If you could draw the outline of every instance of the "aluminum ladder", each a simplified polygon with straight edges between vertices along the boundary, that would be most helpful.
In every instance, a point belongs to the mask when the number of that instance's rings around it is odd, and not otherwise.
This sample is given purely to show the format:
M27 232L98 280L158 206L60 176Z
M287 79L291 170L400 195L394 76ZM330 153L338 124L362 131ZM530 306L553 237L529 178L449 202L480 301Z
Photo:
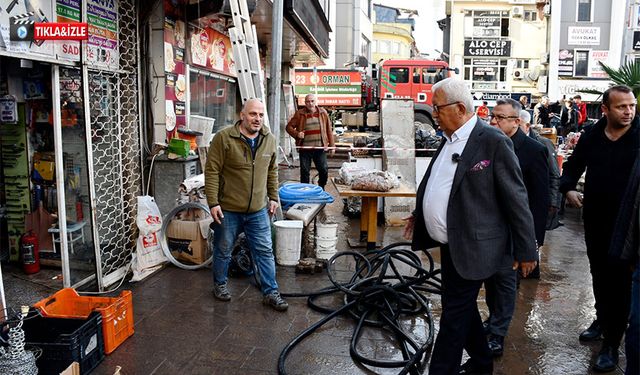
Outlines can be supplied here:
M232 12L232 18L234 27L228 29L232 45L232 49L235 62L235 66L243 105L247 100L255 98L261 100L265 105L264 124L269 127L268 116L266 112L266 98L264 86L264 76L261 68L257 37L255 26L251 24L246 0L230 0L230 4Z

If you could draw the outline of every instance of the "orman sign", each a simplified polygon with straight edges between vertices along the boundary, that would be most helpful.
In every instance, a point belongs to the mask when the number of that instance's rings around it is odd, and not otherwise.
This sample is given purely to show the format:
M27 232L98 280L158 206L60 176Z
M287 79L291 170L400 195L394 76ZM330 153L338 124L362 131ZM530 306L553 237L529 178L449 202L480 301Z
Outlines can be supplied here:
M485 57L493 56L496 57L509 57L510 53L511 41L507 40L487 39L476 39L472 40L465 40L464 45L464 56Z

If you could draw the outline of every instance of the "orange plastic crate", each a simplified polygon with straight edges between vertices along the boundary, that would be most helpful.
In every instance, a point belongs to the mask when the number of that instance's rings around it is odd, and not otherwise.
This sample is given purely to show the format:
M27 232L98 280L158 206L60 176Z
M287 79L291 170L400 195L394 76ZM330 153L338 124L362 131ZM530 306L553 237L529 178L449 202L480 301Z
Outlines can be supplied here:
M40 310L43 316L55 318L81 318L86 319L92 311L97 311L101 313L105 348L105 353L109 354L115 350L118 346L134 333L134 325L132 295L131 291L123 291L118 298L81 296L72 288L64 288L53 295L38 302L33 306Z

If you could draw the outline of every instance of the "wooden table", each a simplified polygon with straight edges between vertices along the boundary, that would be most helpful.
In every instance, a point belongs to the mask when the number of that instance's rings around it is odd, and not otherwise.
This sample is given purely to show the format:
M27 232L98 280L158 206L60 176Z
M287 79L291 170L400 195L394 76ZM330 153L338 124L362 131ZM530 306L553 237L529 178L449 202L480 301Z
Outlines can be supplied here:
M368 250L376 249L377 229L377 202L379 197L416 197L416 191L403 184L398 187L386 192L374 191L353 190L347 185L337 184L333 178L332 181L340 197L361 197L362 201L361 207L360 224L360 242L366 237L366 246Z

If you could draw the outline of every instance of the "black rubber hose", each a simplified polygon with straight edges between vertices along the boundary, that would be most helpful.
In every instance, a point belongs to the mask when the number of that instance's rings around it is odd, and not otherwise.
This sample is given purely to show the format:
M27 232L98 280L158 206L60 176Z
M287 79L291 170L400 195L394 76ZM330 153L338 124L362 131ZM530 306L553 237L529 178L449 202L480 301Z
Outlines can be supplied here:
M307 297L308 307L328 315L303 331L286 345L280 355L278 362L278 373L286 375L285 365L287 357L296 346L322 326L337 316L348 314L355 320L355 326L349 348L352 359L359 364L384 368L401 368L400 374L421 374L427 365L434 339L434 324L427 294L441 294L440 270L435 268L433 257L424 250L428 264L425 268L419 256L411 250L409 243L396 243L379 250L368 251L364 254L352 251L339 252L328 261L327 268L328 277L333 285L311 293L282 293L287 297ZM385 360L370 358L359 352L358 345L365 327L382 329L392 333L396 347L402 355L402 359ZM419 334L419 341L402 327L401 319L422 314L426 323L424 334ZM336 308L319 305L318 298L343 292L343 306ZM353 272L346 278L344 271L334 271L338 259L351 256L355 264ZM346 280L342 281L338 280L338 273Z

